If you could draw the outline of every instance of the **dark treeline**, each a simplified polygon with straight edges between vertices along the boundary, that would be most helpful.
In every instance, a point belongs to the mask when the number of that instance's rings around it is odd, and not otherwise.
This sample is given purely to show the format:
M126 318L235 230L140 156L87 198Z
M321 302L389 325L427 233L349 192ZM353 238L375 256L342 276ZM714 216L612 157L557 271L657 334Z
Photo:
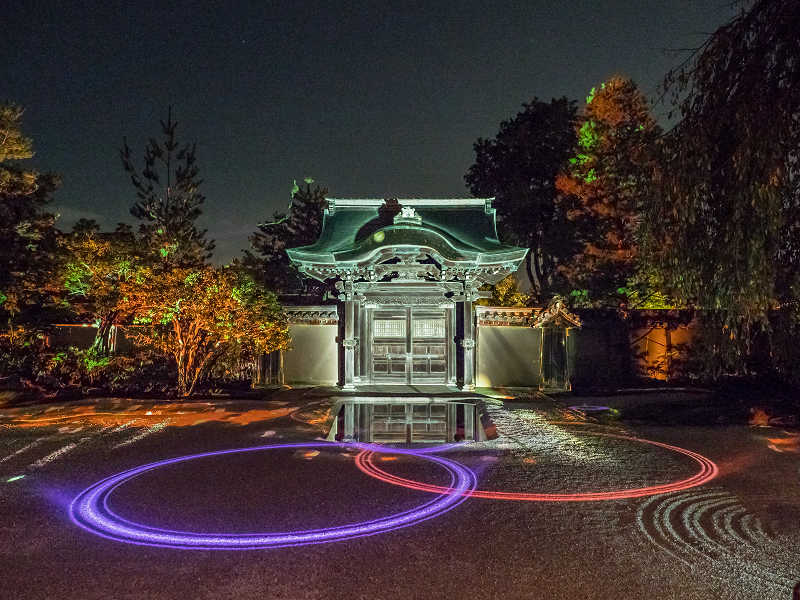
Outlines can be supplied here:
M670 127L663 131L648 101L632 80L617 76L596 85L583 101L532 98L517 115L502 122L495 137L475 141L475 160L464 179L473 196L494 196L502 241L530 249L525 266L530 294L520 293L514 281L503 282L493 297L500 303L543 305L558 294L573 308L632 309L691 309L697 312L698 377L717 378L724 375L768 372L796 385L800 378L800 354L796 347L800 285L800 35L800 4L793 0L753 0L665 77L657 101L670 112ZM203 377L229 374L256 352L282 347L288 338L278 298L320 303L327 297L327 286L301 277L288 260L285 249L313 243L319 234L328 190L308 179L291 191L289 209L254 228L249 251L227 268L208 264L215 245L195 224L204 203L194 144L181 144L171 112L145 148L142 164L124 140L120 154L137 198L131 209L139 228L123 225L103 233L95 222L82 220L69 232L58 231L47 208L59 177L24 168L17 162L32 156L32 142L22 134L22 109L9 103L0 107L0 307L3 320L0 377L54 375L69 362L68 377L77 382L123 380L158 356L169 356L179 394L189 394ZM98 324L98 336L92 350L68 355L44 349L43 336L48 324L70 319ZM128 326L144 351L136 358L110 356L103 346L111 326Z

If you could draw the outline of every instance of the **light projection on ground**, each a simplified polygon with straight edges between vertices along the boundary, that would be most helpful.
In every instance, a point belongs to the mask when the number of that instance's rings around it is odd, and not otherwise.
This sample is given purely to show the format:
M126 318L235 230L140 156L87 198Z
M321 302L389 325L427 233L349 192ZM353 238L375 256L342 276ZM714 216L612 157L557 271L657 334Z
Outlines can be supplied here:
M724 581L734 581L749 589L756 598L788 598L793 587L800 578L800 568L797 563L797 539L793 528L787 527L772 531L735 496L721 489L691 490L650 498L641 504L637 512L637 527L649 542L690 569L702 568Z
M413 509L369 521L319 529L271 533L239 533L178 531L151 527L122 518L110 508L109 498L120 486L143 474L168 465L234 453L292 449L318 454L320 449L333 449L342 445L328 442L270 445L189 455L147 464L104 479L80 493L69 508L70 517L75 524L96 535L127 543L186 549L259 549L330 542L376 534L412 525L446 512L470 497L487 498L500 500L545 501L599 501L674 493L707 483L717 475L719 469L711 460L691 451L657 442L624 436L596 433L586 433L652 445L688 456L700 465L700 471L692 477L665 484L622 490L567 494L520 493L478 490L476 476L471 470L455 461L434 455L460 446L456 444L420 449L405 449L351 442L345 446L361 450L355 459L356 466L364 473L384 482L436 495ZM396 456L380 457L391 459L403 454L417 457L437 464L448 473L450 480L447 486L436 486L390 474L375 464L375 455L388 452Z
M187 402L176 404L142 404L132 405L121 399L117 399L97 404L70 406L52 406L44 410L40 407L29 408L25 407L5 410L1 416L7 418L17 428L21 429L60 425L72 425L110 427L151 427L157 425L175 427L193 426L213 422L239 426L284 417L298 410L298 406L285 406L285 402L268 401L269 408L255 409L242 403L196 402Z
M330 542L371 535L409 526L439 515L463 502L476 484L475 475L467 468L451 460L436 456L405 451L442 466L450 475L449 492L427 501L416 508L370 521L321 529L288 532L240 534L177 531L150 527L127 520L114 513L109 506L109 498L117 488L140 475L167 465L234 453L290 449L335 448L335 444L326 442L272 445L196 454L147 464L104 479L80 493L69 507L70 517L75 524L94 534L114 540L141 545L188 549L213 550L232 550L259 549ZM369 451L380 451L381 447L358 445Z
M669 483L632 489L568 494L522 493L482 490L470 490L464 493L472 497L500 500L535 501L590 501L613 500L649 496L674 492L684 490L705 484L718 475L717 465L701 455L678 447L639 438L598 433L585 432L584 435L595 435L649 444L689 456L700 465L700 470L692 477ZM379 468L374 462L374 452L365 449L356 458L357 467L363 472L388 483L421 491L449 494L458 493L452 488L431 485L393 475Z

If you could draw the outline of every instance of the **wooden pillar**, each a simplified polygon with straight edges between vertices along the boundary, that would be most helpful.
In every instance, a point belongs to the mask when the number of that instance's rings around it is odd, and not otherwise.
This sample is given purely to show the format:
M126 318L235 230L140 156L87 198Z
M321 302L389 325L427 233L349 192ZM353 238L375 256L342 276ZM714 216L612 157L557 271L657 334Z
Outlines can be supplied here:
M464 404L464 424L465 440L473 440L477 441L477 437L475 433L475 413L476 409L474 405L468 404Z
M343 390L355 390L355 349L357 342L355 335L355 314L354 305L355 301L353 289L352 281L346 281L344 285L345 319L344 327L345 331L344 339L342 343L344 348L344 375Z
M347 402L343 405L345 410L344 417L344 439L355 439L355 406L353 402Z
M463 337L461 344L463 348L464 371L462 391L473 391L475 387L475 331L472 289L465 283L464 290L463 313Z

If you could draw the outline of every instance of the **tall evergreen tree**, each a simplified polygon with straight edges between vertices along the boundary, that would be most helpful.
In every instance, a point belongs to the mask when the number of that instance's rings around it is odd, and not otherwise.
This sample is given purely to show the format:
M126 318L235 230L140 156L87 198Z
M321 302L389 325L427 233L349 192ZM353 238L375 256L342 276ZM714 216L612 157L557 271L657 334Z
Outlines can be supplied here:
M268 288L283 296L298 294L321 296L326 286L319 282L302 277L289 260L286 249L310 245L316 242L321 232L324 210L327 206L327 188L316 185L312 188L313 180L307 177L303 185L294 184L291 202L288 213L275 213L273 222L259 225L258 231L249 238L253 250L246 253L244 264L251 273Z
M557 181L559 212L565 216L574 250L558 267L572 289L591 304L616 304L637 274L637 252L636 233L639 207L655 169L653 149L661 131L650 112L647 101L632 81L619 77L613 77L591 92L576 124L577 144L576 156L570 159Z
M480 138L474 145L477 160L470 168L465 180L472 194L479 197L494 197L499 231L502 241L529 248L526 263L527 274L534 294L539 301L551 291L553 280L557 240L548 237L548 232L553 220L557 192L555 182L559 169L574 149L576 102L563 98L546 103L534 98L531 103L523 105L524 110L513 119L503 121L495 138L489 139Z
M179 144L176 136L177 122L172 121L170 109L166 122L161 120L162 141L151 138L145 150L144 169L140 172L134 161L126 139L120 153L124 169L130 176L139 200L131 209L131 215L142 221L139 232L154 261L161 263L163 269L201 267L205 265L214 248L214 242L206 238L206 230L199 230L194 223L202 213L201 206L206 198L198 191L202 182L199 178L199 169L196 163L196 143Z
M13 104L0 105L0 309L13 316L29 309L35 311L46 305L54 279L56 261L57 232L54 226L55 215L46 212L46 205L52 200L52 193L59 183L59 178L52 174L41 174L34 170L6 162L33 157L32 141L22 135L21 128L22 108Z

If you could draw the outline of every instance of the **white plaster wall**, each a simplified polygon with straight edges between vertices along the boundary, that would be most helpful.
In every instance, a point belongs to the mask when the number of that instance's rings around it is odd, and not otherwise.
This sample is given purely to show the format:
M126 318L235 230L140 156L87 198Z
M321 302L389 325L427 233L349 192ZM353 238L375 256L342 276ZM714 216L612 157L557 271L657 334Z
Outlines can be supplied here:
M292 340L283 356L284 383L288 385L298 384L335 385L338 381L338 346L336 342L336 337L338 333L338 325L317 325L300 323L289 325L289 332Z
M541 382L541 330L528 327L500 326L480 325L478 329L477 350L477 369L476 386L481 387L538 387Z

